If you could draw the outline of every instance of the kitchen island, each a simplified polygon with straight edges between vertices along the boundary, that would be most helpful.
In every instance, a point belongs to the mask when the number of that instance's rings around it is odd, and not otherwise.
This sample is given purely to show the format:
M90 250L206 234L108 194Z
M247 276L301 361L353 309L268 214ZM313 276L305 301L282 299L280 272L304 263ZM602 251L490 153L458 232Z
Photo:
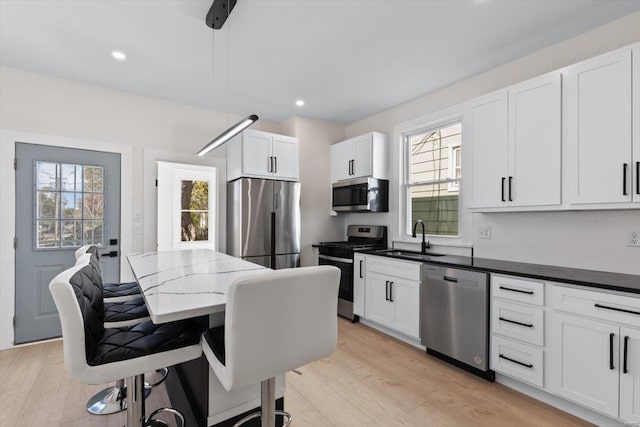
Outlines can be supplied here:
M221 253L206 249L188 249L128 255L128 260L140 288L153 323L163 323L185 319L195 319L203 331L223 324L228 289L237 278L249 275L268 275L273 270ZM260 407L260 383L230 392L225 390L209 367L206 358L202 358L172 367L165 384L173 406L184 414L189 425L225 427L230 426L249 412ZM276 408L282 410L284 405L284 374L276 378Z

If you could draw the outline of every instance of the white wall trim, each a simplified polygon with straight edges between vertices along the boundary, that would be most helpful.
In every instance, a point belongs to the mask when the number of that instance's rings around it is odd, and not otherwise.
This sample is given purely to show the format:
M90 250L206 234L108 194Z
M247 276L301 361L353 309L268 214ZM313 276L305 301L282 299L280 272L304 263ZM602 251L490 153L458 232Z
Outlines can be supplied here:
M158 250L208 248L217 251L218 231L218 208L219 204L217 186L217 167L158 161L157 166L158 179L157 210L157 242ZM180 210L181 188L181 180L190 179L206 181L212 184L209 188L209 201L208 205L209 213L209 232L207 241L189 242L182 242L179 230L181 222Z
M18 142L117 153L121 154L121 183L133 182L132 159L132 146L118 143L32 133L4 129L0 129L0 197L3 206L0 210L0 350L13 347L14 336L13 319L15 312L15 252L13 246L13 239L15 235L15 174L13 168L13 160L15 156L15 143ZM121 185L121 254L131 253L133 246L133 194L131 185ZM120 256L120 262L121 280L127 280L132 276L125 256Z
M157 176L157 161L215 167L217 172L217 187L216 191L217 203L217 250L223 253L226 249L226 158L207 156L199 157L193 154L145 148L143 164L143 214L136 213L136 228L140 227L143 231L143 248L137 248L136 251L152 252L157 251L157 194L155 183Z
M404 233L406 212L404 187L405 175L407 169L403 136L409 134L414 133L424 129L459 120L462 124L462 177L460 185L459 202L459 237L437 236L429 236L430 242L435 245L440 244L444 246L466 246L472 242L471 229L471 215L466 207L468 194L464 185L465 174L467 170L464 151L465 132L463 116L464 104L458 104L453 106L397 124L393 128L393 133L390 143L390 149L392 166L391 175L391 184L395 191L396 196L392 201L392 235L394 240L419 244L422 238L412 238Z

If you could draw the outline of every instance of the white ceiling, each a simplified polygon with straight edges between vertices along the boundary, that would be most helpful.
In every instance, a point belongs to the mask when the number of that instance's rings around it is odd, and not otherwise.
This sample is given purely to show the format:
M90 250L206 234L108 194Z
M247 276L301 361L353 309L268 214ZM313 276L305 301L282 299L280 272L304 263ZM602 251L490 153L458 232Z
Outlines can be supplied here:
M0 0L0 64L188 104L241 114L255 113L265 120L278 121L295 114L346 124L414 98L583 32L640 9L640 0L456 0L442 1L394 0L240 0L222 30L214 32L203 23L212 0ZM129 58L123 64L112 60L110 52L115 49L125 52ZM299 97L307 103L302 109L293 105Z

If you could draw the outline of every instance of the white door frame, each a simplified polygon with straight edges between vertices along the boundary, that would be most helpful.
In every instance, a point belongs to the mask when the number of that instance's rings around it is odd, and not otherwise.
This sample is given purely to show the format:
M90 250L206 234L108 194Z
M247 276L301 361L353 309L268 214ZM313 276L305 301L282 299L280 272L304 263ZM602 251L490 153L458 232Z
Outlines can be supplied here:
M218 183L217 168L213 166L205 166L173 162L157 161L158 190L157 197L157 250L207 248L217 251L218 231L218 210L219 204L217 187ZM181 242L179 230L180 222L180 198L181 193L180 182L183 179L207 180L213 184L209 186L209 240L197 242Z
M76 138L31 133L4 129L0 129L0 200L2 204L0 211L0 350L13 347L14 337L13 319L15 314L15 252L13 246L13 239L15 235L15 176L13 168L13 162L15 154L15 142L27 143L117 153L121 154L121 182L133 182L132 156L133 150L130 145ZM133 244L133 199L132 186L121 185L121 253L125 255L132 252ZM130 280L132 276L125 256L121 256L120 275L122 281Z

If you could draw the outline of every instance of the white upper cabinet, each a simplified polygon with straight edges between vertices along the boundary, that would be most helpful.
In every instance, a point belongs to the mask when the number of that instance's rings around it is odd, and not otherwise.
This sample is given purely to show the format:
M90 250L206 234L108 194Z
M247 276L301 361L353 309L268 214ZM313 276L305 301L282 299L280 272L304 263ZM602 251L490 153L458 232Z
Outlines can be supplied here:
M253 130L247 130L227 144L227 182L242 177L252 177L295 181L299 180L299 143L296 138Z
M554 72L509 88L509 118L508 122L509 134L509 173L507 179L507 198L512 206L531 206L560 205L561 199L561 72Z
M567 68L565 123L569 188L568 201L572 204L607 203L631 202L633 198L632 192L639 190L632 185L634 144L637 153L638 138L633 142L632 95L632 51L628 49L601 56ZM634 75L638 81L638 69Z
M505 183L508 173L508 129L507 125L508 113L507 107L508 103L507 91L503 90L474 100L466 104L465 117L466 124L463 131L471 149L472 177L471 181L472 193L471 207L494 207L503 205L506 200Z
M467 140L470 144L472 172L471 184L472 188L471 208L489 208L558 205L561 201L561 72L553 72L471 101L466 105L465 114Z
M388 170L388 139L386 135L378 132L372 132L335 144L331 146L331 178L332 182L362 177L372 177L380 179L388 179L389 175Z

